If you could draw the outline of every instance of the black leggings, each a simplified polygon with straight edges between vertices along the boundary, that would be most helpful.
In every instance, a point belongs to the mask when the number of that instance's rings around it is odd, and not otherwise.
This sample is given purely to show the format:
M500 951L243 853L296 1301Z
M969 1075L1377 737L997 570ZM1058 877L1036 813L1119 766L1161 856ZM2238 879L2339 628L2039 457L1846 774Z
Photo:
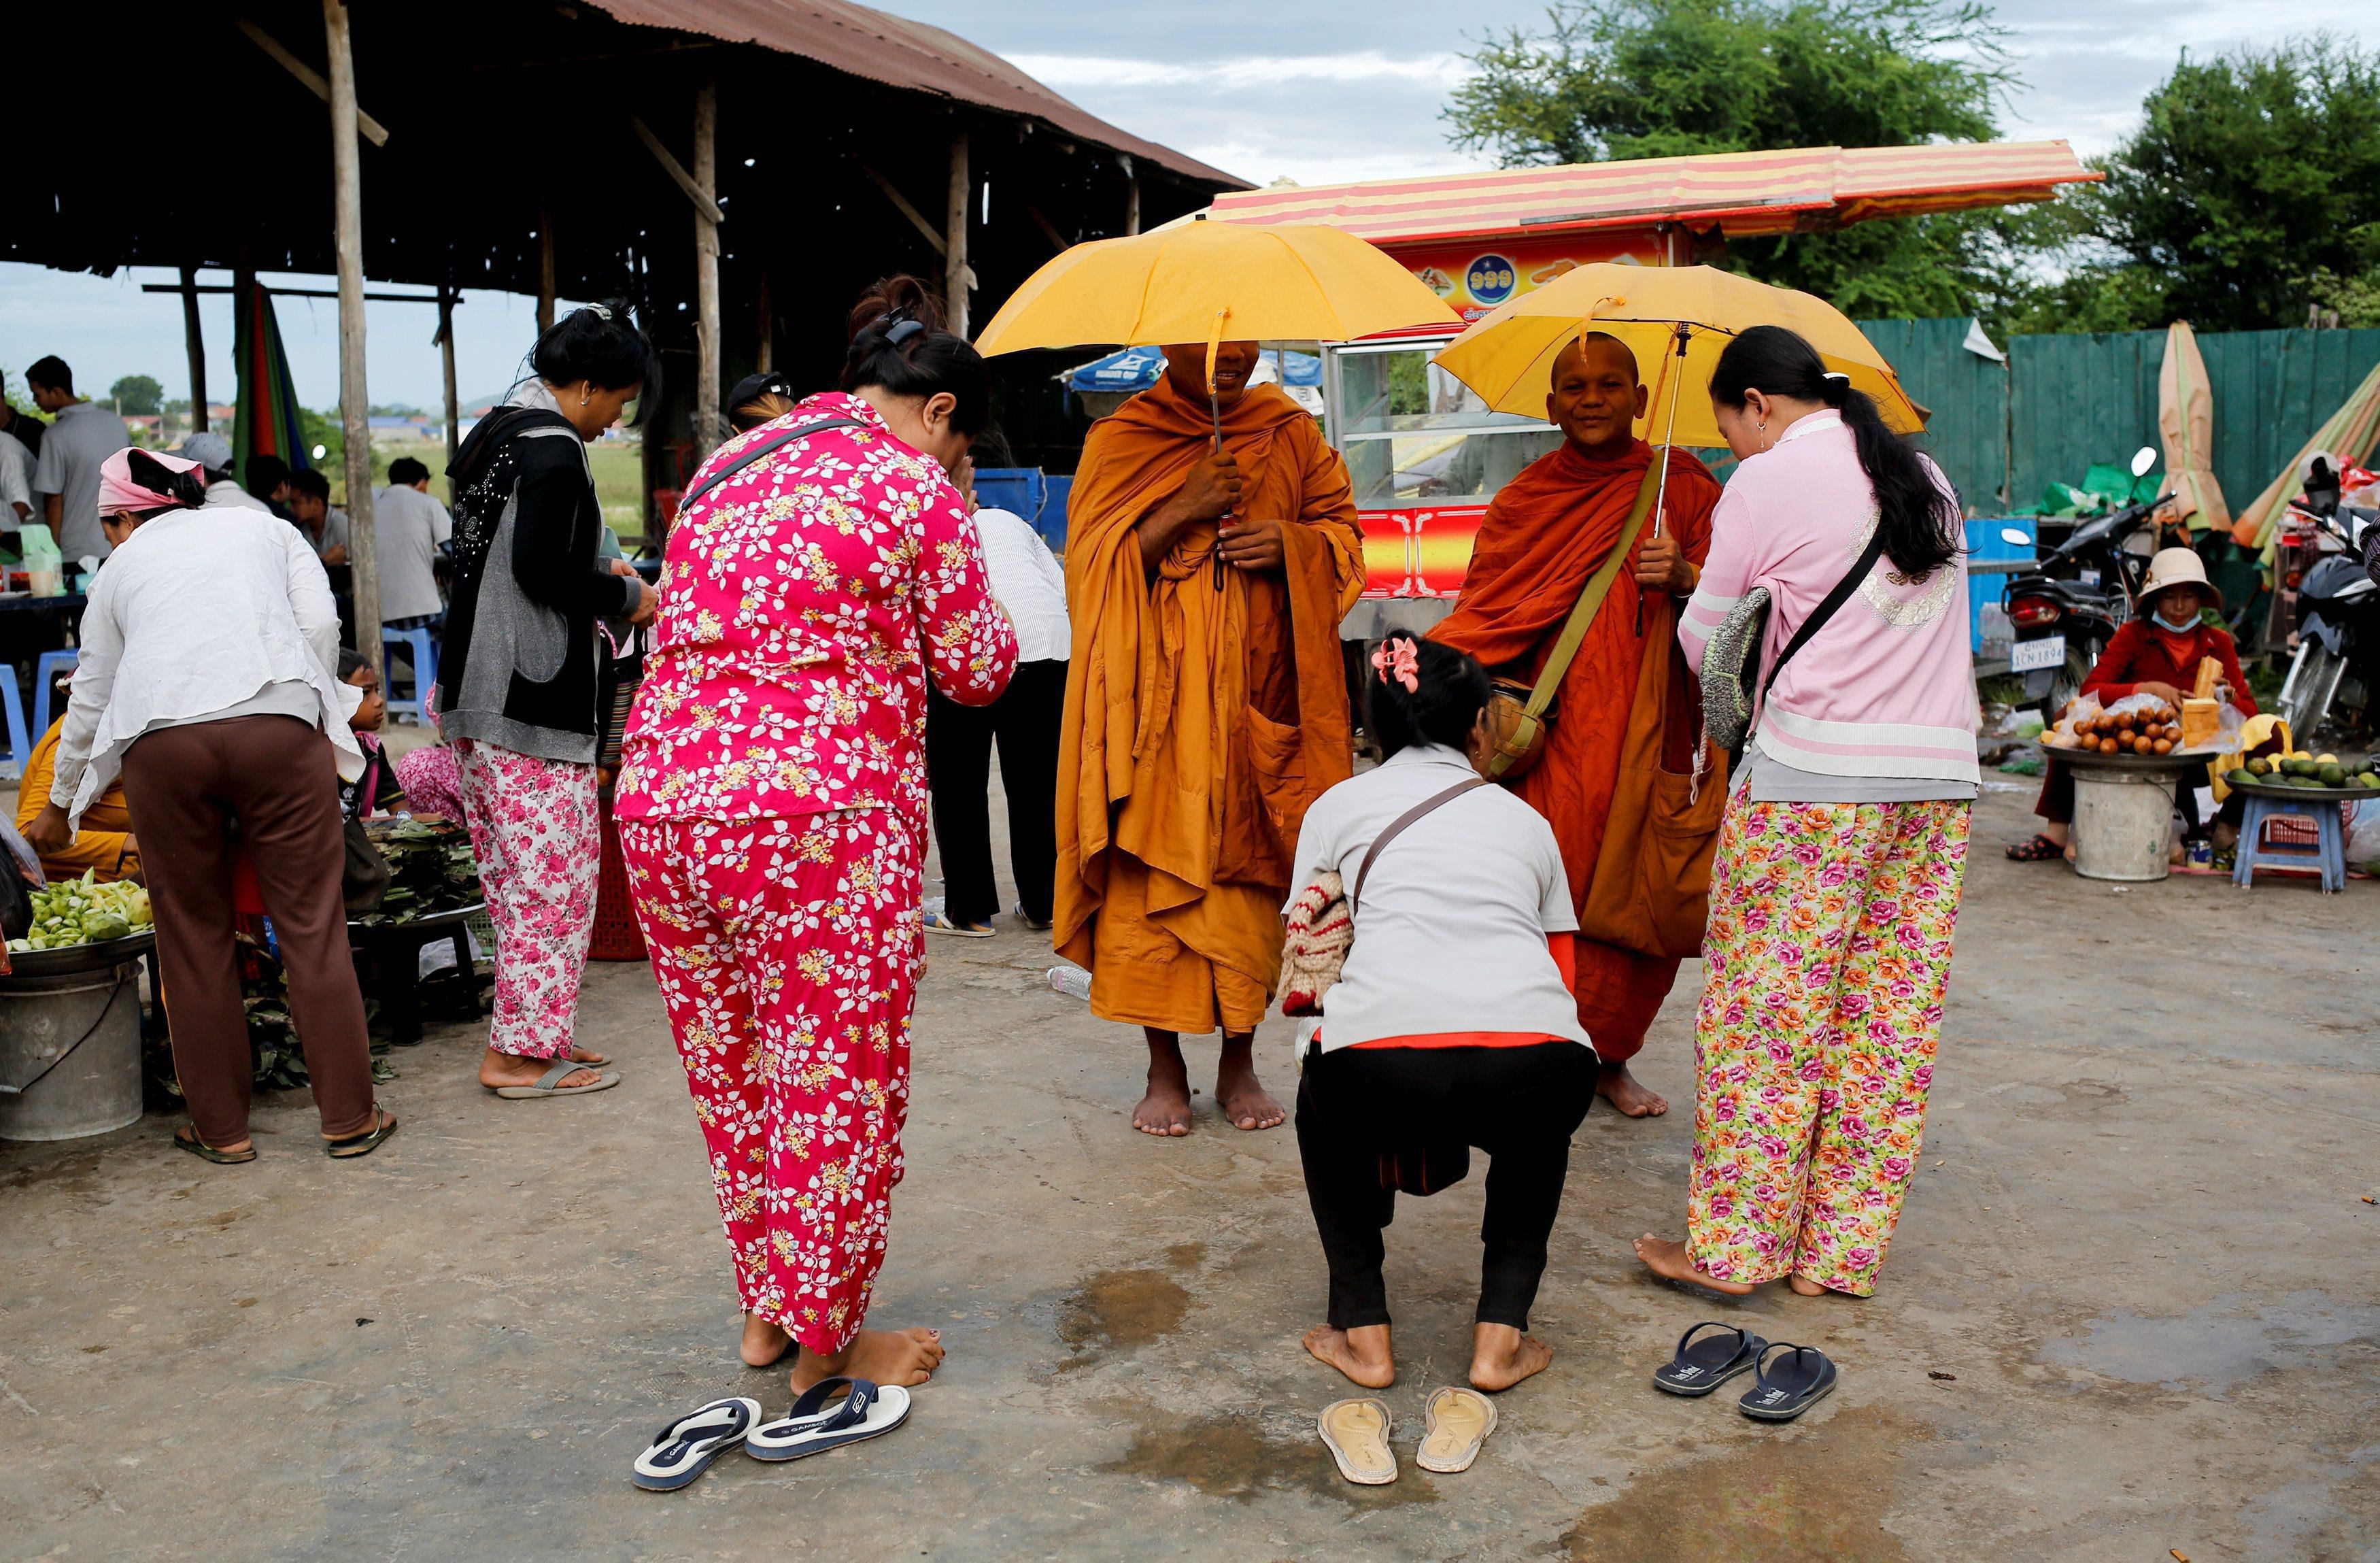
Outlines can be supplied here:
M1000 909L990 830L988 793L990 756L997 742L1007 811L1011 863L1024 916L1038 923L1051 921L1055 858L1055 786L1068 663L1047 660L1019 663L1003 695L986 707L967 707L929 691L927 730L927 756L933 825L945 886L945 913L959 923L987 923Z
M1571 1138L1594 1101L1597 1062L1590 1048L1565 1040L1522 1047L1347 1048L1307 1058L1297 1095L1296 1128L1309 1199L1330 1270L1329 1324L1340 1330L1390 1323L1382 1272L1385 1230L1393 1217L1395 1192L1379 1182L1378 1159L1383 1153L1459 1139L1488 1154L1480 1299L1475 1319L1524 1330L1548 1259L1548 1243L1566 1178Z

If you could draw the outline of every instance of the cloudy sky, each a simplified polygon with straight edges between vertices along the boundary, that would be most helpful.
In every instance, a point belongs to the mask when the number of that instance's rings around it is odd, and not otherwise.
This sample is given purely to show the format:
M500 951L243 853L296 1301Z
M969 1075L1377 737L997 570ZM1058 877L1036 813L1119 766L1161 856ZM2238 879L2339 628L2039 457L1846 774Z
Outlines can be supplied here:
M1305 183L1457 171L1486 161L1448 148L1439 111L1479 38L1542 18L1540 0L1476 0L1453 7L1423 0L1177 0L1172 5L1053 0L892 0L888 8L953 30L999 53L1100 116L1261 184L1284 176ZM2202 55L2322 29L2380 43L2380 23L2348 0L2294 0L2289 6L2213 0L2001 0L1997 8L2025 82L2003 113L2003 134L2013 139L2067 138L2084 154L2105 150L2135 122L2139 102L2185 48ZM12 393L22 397L21 366L45 351L67 357L82 385L103 389L121 373L150 372L176 395L187 394L178 300L137 290L164 273L99 279L0 263L0 362ZM375 400L432 407L441 397L431 311L401 305L371 306L369 376ZM533 329L532 301L475 293L457 321L461 391L480 394L508 382ZM285 299L280 313L301 399L317 407L336 402L335 304ZM214 299L205 324L211 345L228 343L230 303ZM227 349L209 367L209 385L220 400L233 382Z

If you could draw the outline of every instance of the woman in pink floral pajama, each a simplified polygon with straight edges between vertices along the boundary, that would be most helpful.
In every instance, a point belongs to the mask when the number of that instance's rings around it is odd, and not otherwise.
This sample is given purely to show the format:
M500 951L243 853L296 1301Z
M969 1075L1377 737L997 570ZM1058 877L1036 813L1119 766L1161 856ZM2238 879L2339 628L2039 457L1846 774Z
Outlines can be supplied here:
M909 1022L922 965L921 870L928 824L922 744L928 683L962 704L987 704L1003 691L1018 652L1013 629L991 599L969 510L946 476L989 418L989 372L965 342L894 314L859 333L841 394L822 395L721 446L698 475L670 535L657 640L625 736L614 807L638 911L704 1136L745 1315L744 1360L763 1366L798 1342L795 1389L839 1374L901 1385L924 1382L942 1356L936 1332L862 1329L882 1256L908 1096Z

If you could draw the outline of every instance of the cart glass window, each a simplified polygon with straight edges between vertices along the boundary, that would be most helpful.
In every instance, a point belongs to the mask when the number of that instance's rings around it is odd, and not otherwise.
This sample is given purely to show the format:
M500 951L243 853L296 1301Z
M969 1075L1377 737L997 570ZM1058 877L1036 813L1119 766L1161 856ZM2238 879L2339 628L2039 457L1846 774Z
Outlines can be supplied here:
M1475 393L1431 362L1432 346L1342 351L1336 356L1338 443L1347 461L1359 507L1367 509L1413 507L1451 503L1483 504L1525 466L1560 445L1560 433L1536 420L1490 411Z

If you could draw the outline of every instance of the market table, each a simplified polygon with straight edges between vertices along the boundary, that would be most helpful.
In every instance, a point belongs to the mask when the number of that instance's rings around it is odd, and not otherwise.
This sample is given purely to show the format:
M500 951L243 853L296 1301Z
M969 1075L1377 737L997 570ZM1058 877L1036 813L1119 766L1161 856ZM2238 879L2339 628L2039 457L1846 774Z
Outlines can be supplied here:
M350 948L373 959L372 996L378 998L395 1043L407 1045L419 1042L422 1035L419 1003L419 951L429 944L451 937L458 967L468 977L474 970L468 922L486 910L484 900L383 923L349 922Z
M2045 745L2045 755L2072 769L2076 786L2072 824L2075 872L2079 876L2108 881L2141 882L2162 880L2169 875L2170 816L2179 787L2187 772L2203 772L2220 751L2215 745L2161 754L2109 753Z

